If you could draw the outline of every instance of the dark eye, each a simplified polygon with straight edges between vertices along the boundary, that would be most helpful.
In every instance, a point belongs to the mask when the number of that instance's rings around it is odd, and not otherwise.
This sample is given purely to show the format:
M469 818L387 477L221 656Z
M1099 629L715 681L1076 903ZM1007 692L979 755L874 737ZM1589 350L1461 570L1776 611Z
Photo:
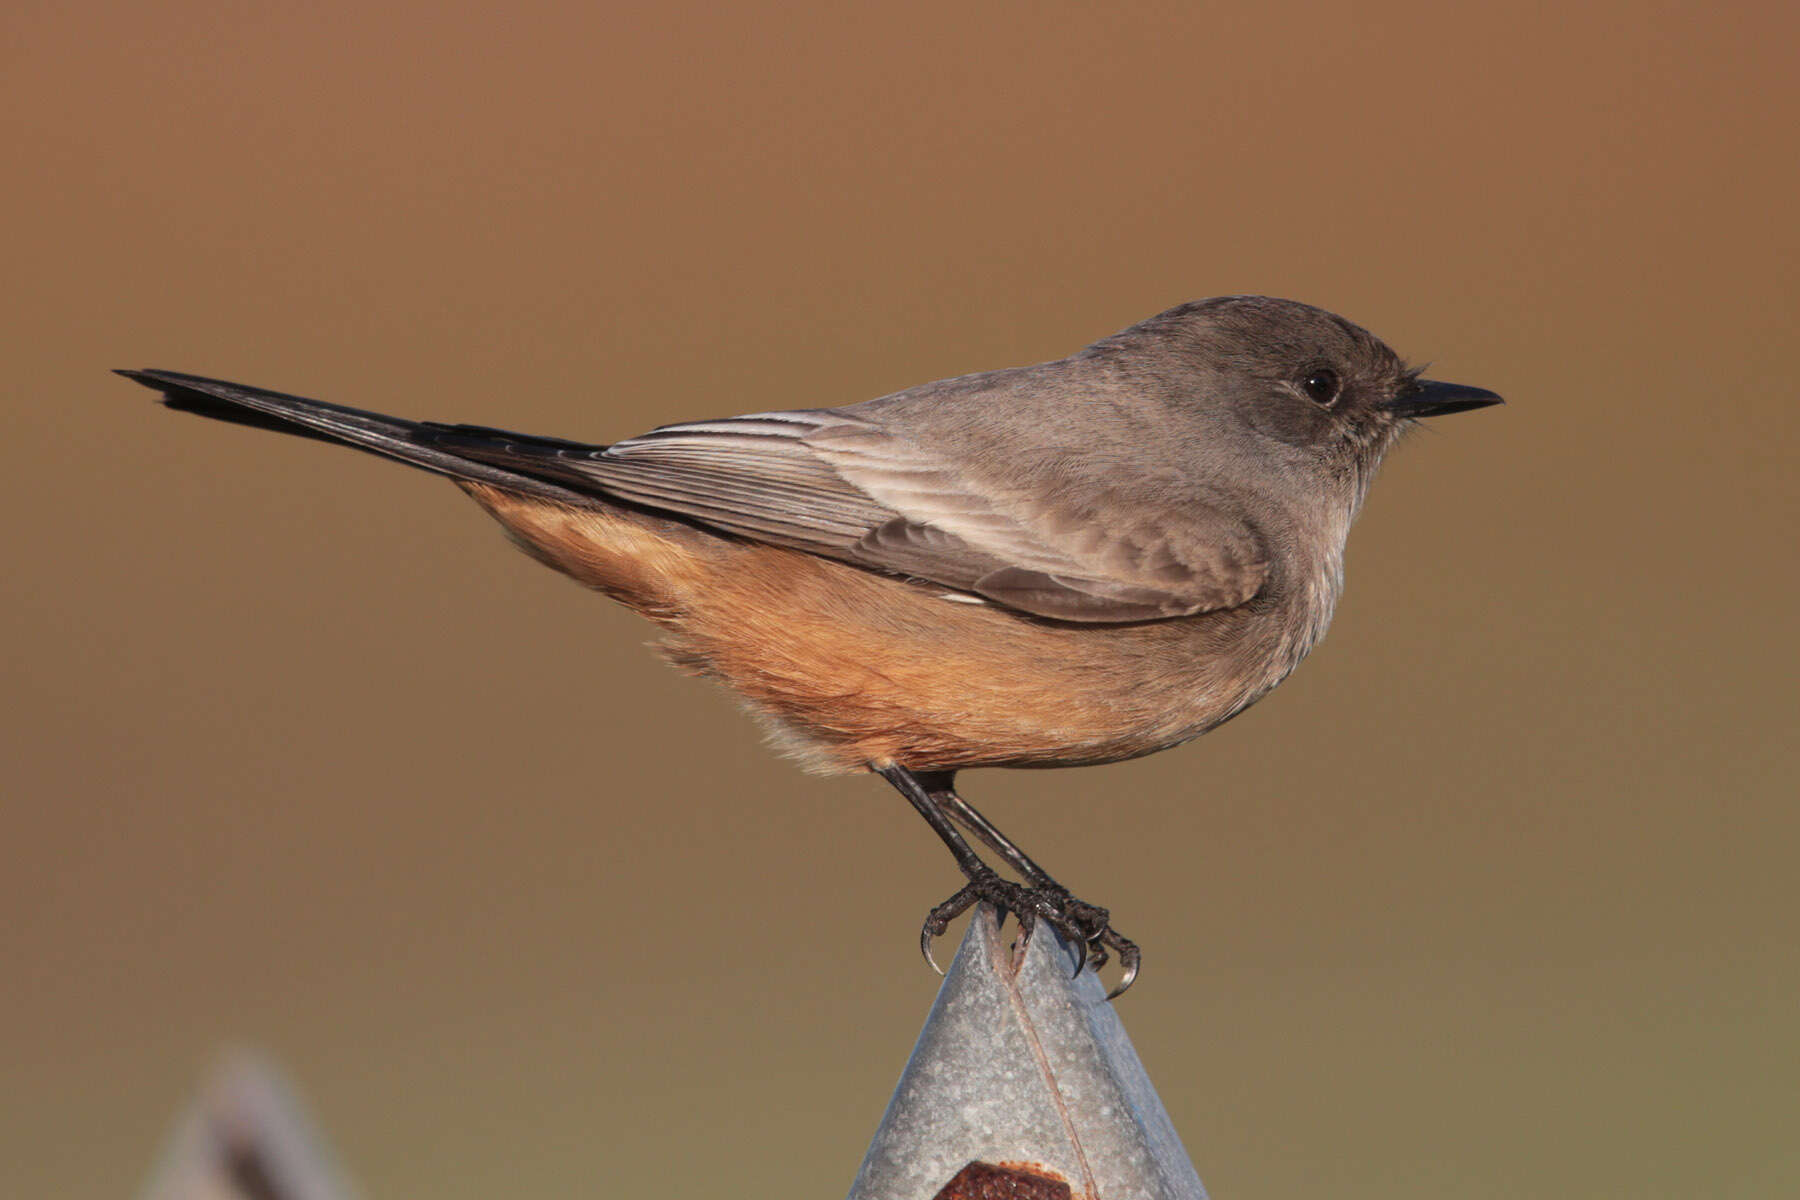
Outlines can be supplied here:
M1335 372L1326 367L1309 372L1303 381L1302 386L1308 397L1321 406L1329 407L1338 399L1341 388L1339 377Z

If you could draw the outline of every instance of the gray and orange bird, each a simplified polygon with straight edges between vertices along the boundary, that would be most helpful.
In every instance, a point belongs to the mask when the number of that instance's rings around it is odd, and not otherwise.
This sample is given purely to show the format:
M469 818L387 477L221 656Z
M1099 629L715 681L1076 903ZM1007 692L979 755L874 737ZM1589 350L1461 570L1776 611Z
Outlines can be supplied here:
M1095 967L1118 952L1127 988L1138 972L1139 949L1112 928L1106 910L1076 899L954 791L955 772L974 767L1042 767L1110 763L1179 745L1237 715L1287 676L1324 634L1342 587L1345 538L1384 453L1415 420L1499 403L1491 391L1422 379L1380 340L1339 316L1295 302L1241 295L1182 304L1054 362L938 381L847 407L780 411L677 424L605 446L464 425L402 419L161 369L122 371L180 411L345 444L451 478L535 558L641 613L663 629L669 659L731 687L771 728L776 745L815 772L875 771L907 798L954 854L967 883L929 914L920 935L925 952L954 916L982 898L1016 915L1027 932L1040 919L1086 948ZM972 849L958 825L994 851L1024 882L1003 878Z

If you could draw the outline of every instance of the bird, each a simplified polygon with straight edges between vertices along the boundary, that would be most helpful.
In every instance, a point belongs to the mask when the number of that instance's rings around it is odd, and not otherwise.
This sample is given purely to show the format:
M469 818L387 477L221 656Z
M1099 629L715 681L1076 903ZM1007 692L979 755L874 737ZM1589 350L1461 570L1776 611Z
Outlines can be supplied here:
M1141 949L1113 927L1109 910L1077 898L957 792L957 773L974 768L1041 768L1113 763L1176 747L1235 717L1285 679L1325 634L1343 586L1344 542L1385 453L1420 420L1501 403L1493 391L1427 379L1370 332L1329 311L1291 300L1238 294L1182 303L1054 361L949 378L838 408L799 408L674 423L608 445L517 433L487 426L406 419L170 370L121 370L173 410L348 446L446 477L491 515L526 554L640 613L663 630L662 653L679 668L723 682L767 727L774 747L814 773L876 773L901 793L954 855L964 883L920 927L924 957L955 917L982 900L1016 916L1026 937L1043 920L1079 948L1076 972L1119 955L1122 993L1139 976ZM972 836L1018 876L1008 880L970 845Z

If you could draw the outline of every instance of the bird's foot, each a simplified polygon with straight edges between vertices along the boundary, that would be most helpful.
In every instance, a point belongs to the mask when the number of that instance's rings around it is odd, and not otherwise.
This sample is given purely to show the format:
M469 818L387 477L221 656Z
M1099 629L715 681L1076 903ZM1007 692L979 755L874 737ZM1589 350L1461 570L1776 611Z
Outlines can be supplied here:
M1138 946L1112 929L1107 909L1080 900L1060 886L1029 886L1005 879L986 867L949 898L932 909L921 927L920 946L924 958L940 975L944 974L930 951L934 940L946 933L949 923L979 901L985 901L1004 914L1009 912L1019 921L1022 938L1029 939L1039 919L1055 929L1063 938L1084 951L1076 972L1088 965L1097 971L1110 960L1109 950L1117 953L1124 975L1107 996L1108 1001L1120 995L1134 983L1142 957Z

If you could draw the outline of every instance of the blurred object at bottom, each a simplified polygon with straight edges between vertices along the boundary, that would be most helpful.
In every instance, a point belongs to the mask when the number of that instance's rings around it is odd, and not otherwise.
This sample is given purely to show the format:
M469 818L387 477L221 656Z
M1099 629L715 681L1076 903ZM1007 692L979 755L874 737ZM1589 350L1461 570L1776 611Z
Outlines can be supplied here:
M332 1162L293 1095L272 1066L255 1054L240 1051L227 1056L209 1075L194 1103L180 1120L149 1183L138 1200L353 1200L354 1195Z
M849 1193L849 1200L930 1200L941 1195L1051 1196L1061 1180L1077 1200L1205 1200L1206 1193L1097 976L1090 970L1074 975L1078 952L1041 922L1021 957L1002 939L994 910L982 904L970 925Z
M1095 972L1074 972L1081 955L1043 922L1021 953L1003 938L995 911L984 903L976 911L855 1180L848 1200L1206 1200L1206 1194ZM353 1194L280 1075L263 1058L240 1051L221 1061L181 1119L139 1200L355 1200Z

